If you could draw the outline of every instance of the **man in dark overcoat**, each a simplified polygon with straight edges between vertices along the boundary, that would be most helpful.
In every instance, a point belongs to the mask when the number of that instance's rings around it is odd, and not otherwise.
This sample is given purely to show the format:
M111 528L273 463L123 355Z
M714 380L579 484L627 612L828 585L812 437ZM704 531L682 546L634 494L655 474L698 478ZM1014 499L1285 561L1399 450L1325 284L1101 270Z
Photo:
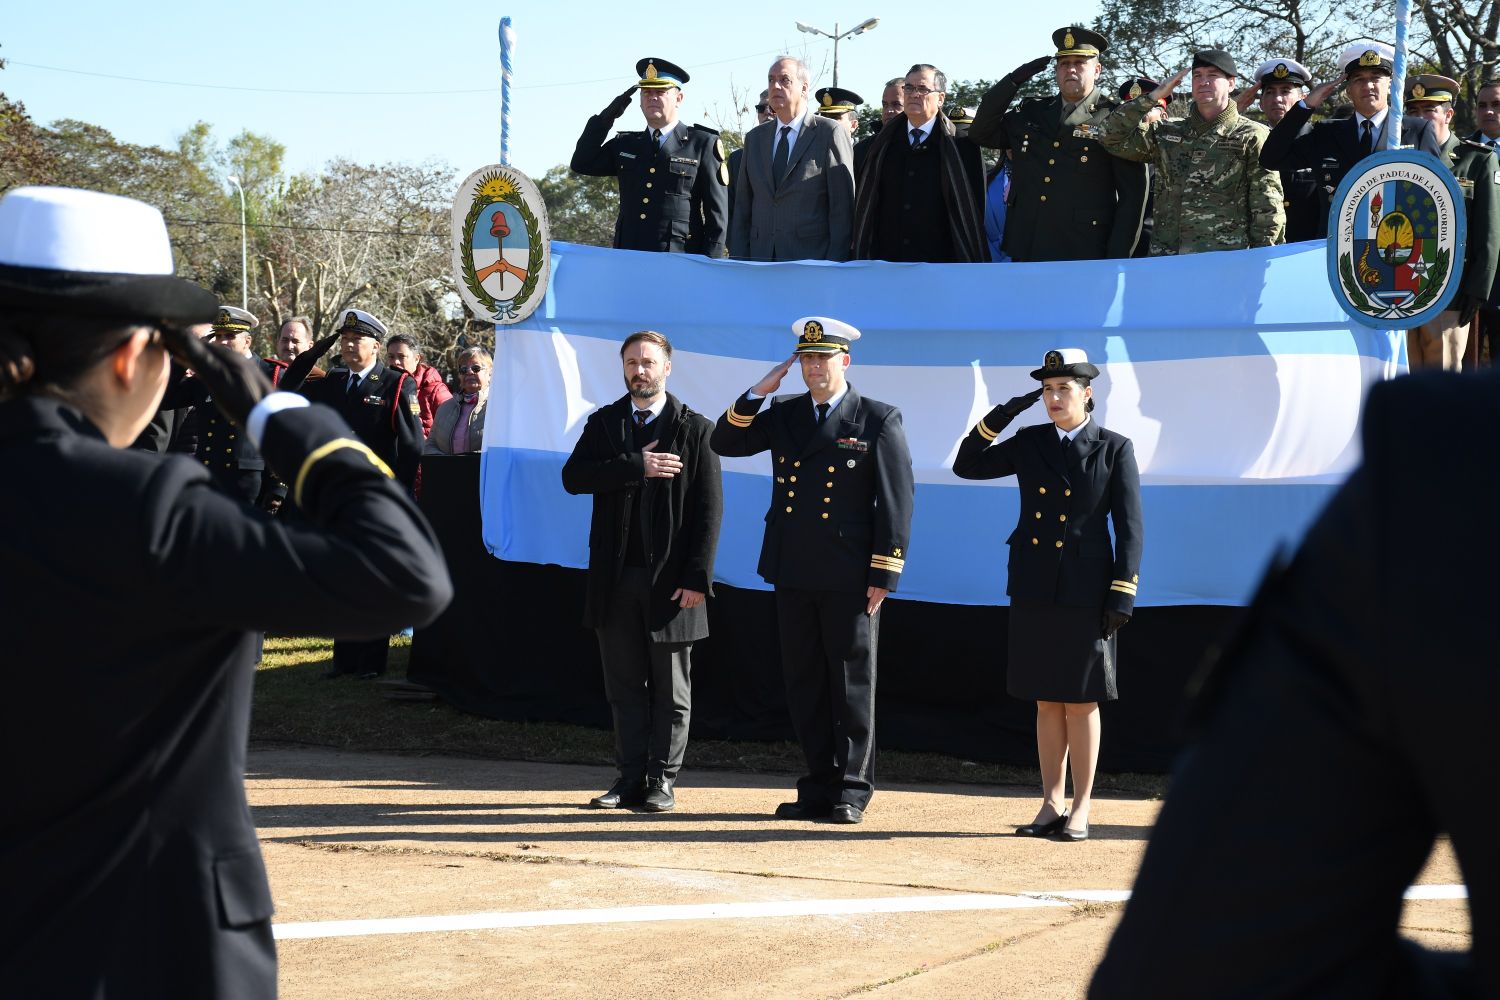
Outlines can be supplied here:
M641 806L654 813L675 807L674 785L687 745L691 703L690 676L692 643L708 635L706 597L712 593L713 570L722 510L719 458L708 445L713 424L665 390L672 364L669 339L653 331L631 333L620 349L628 394L591 414L561 474L568 493L593 495L588 583L583 623L597 631L606 690L613 716L618 777L609 790L592 800L594 807Z

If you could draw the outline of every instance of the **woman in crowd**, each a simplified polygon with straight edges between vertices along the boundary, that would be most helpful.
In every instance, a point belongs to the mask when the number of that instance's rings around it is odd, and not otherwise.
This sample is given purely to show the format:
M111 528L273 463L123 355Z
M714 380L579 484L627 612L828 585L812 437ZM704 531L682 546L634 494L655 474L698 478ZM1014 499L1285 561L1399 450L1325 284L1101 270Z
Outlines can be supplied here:
M460 393L441 405L437 411L423 453L448 455L479 452L482 448L484 424L492 372L492 358L485 350L469 347L458 355L458 368Z
M1016 829L1017 835L1080 841L1088 838L1090 803L1100 741L1099 701L1116 699L1116 632L1132 614L1142 547L1142 522L1138 472L1130 440L1093 420L1093 380L1099 373L1080 349L1049 350L1041 368L1030 373L1043 387L994 408L962 441L952 470L962 478L980 480L1016 475L1020 489L1020 518L1009 540L1007 595L1011 596L1006 689L1014 697L1037 703L1037 740L1044 800L1033 822ZM1004 440L997 440L1010 423L1041 397L1051 422L1023 428ZM1074 789L1071 805L1065 803L1065 773L1070 758ZM1113 524L1115 543L1112 547L1107 520Z
M435 618L451 597L450 579L431 529L386 468L333 411L271 388L255 361L204 345L185 329L214 318L219 303L208 291L176 277L165 223L157 209L132 199L64 188L18 188L0 198L0 461L6 471L0 518L26 529L0 535L0 604L7 613L6 697L0 700L0 748L27 773L10 787L0 825L0 982L9 996L274 998L276 977L269 887L243 784L255 651L260 630L364 639ZM169 374L168 351L210 385L213 399L286 481L305 517L289 526L214 490L207 470L197 461L127 449L158 409Z

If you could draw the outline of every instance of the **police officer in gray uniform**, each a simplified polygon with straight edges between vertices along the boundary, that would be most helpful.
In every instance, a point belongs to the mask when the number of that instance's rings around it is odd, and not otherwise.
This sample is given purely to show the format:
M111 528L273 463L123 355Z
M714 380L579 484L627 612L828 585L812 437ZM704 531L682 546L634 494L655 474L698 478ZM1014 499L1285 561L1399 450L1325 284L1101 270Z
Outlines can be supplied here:
M677 117L683 96L681 86L689 81L689 73L661 58L645 58L635 65L640 79L599 114L591 117L578 141L570 165L573 171L587 176L617 176L620 202L613 247L632 250L694 253L712 257L724 257L728 220L728 174L725 149L717 131L702 125L686 126ZM637 132L621 132L606 140L610 127L624 112L637 88L648 128Z

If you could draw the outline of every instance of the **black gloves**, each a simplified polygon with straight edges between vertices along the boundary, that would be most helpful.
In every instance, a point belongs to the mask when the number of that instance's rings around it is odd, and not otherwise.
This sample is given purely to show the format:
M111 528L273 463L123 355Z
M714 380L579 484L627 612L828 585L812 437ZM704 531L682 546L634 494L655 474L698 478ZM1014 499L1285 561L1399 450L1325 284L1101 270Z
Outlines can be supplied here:
M1104 611L1102 616L1101 629L1101 638L1108 640L1119 628L1130 621L1130 616L1116 611Z
M219 409L235 424L242 427L256 403L272 391L271 383L261 370L258 361L217 348L181 329L162 327L162 338L167 350L180 362L189 368L208 386Z
M1029 393L1015 397L996 408L1008 418L1014 418L1034 404L1040 397L1043 389L1039 388Z
M1052 57L1044 56L1021 65L1010 74L1011 79L1019 83L1029 80L1046 68Z
M1470 323L1482 303L1481 298L1460 291L1453 306L1459 311L1459 322L1466 325Z
M637 91L637 86L633 85L623 93L614 99L606 108L602 114L612 119L618 119L630 105L633 94Z
M342 335L336 331L315 343L306 351L298 355L283 374L278 386L281 391L297 392L317 363Z

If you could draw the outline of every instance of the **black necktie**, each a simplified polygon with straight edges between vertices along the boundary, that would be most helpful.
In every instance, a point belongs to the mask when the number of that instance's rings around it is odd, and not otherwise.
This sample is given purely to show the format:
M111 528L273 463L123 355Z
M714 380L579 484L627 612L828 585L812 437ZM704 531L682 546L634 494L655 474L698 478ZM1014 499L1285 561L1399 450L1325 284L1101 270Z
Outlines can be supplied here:
M826 402L816 404L817 418L817 423L821 426L826 420L830 404Z
M924 133L924 129L913 129L910 136L912 148L920 145L923 139Z
M1360 144L1360 154L1362 158L1369 155L1373 152L1373 132L1371 120L1366 119L1362 123L1362 134Z
M635 424L637 428L643 428L651 418L651 414L649 410L636 409L634 413Z
M789 153L789 140L790 126L783 125L780 129L780 135L773 156L772 170L774 183L779 185L787 168Z
M351 374L349 382L346 391L346 395L351 397L355 395L358 389L360 382L360 376L357 374Z
M1060 439L1060 444L1064 463L1066 464L1071 454L1071 447L1072 439L1067 435L1062 435Z
M658 147L660 146L662 132L658 129L653 129L652 134L653 140Z

